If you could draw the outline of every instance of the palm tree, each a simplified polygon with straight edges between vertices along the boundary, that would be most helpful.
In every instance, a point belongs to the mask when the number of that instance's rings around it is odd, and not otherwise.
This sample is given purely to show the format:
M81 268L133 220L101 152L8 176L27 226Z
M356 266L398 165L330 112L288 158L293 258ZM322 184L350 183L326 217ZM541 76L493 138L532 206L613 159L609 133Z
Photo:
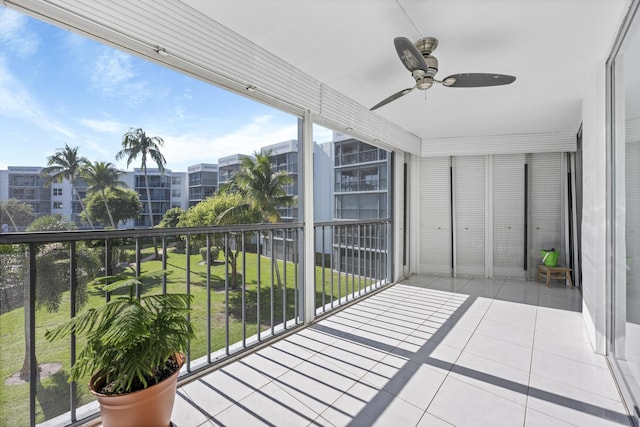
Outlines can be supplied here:
M79 178L82 167L87 164L88 160L84 157L78 155L78 147L71 148L67 143L65 147L57 150L54 154L48 157L47 167L42 170L42 174L46 177L45 185L49 185L54 182L61 182L63 178L69 180L73 190L80 203L83 212L86 210L82 199L77 189L77 179ZM86 218L93 230L93 224L89 215L87 213Z
M122 173L110 162L94 161L96 162L89 162L82 168L82 175L89 185L88 192L100 192L104 202L107 213L109 217L112 228L117 228L108 204L105 192L108 188L124 187L127 185L119 179Z
M271 152L261 153L255 152L253 157L244 157L241 161L241 169L232 176L223 191L240 192L245 198L246 202L242 205L233 208L222 215L233 214L234 210L254 209L259 212L263 222L268 223L280 222L281 216L278 208L290 206L295 202L295 197L287 194L286 187L294 182L292 178L285 170L274 171L270 160Z
M253 157L244 157L241 162L241 169L232 176L227 184L223 187L222 191L238 192L243 195L246 202L240 205L230 208L218 217L219 223L230 222L228 217L232 218L236 215L252 210L258 211L263 223L276 223L282 219L278 208L290 206L295 202L295 196L287 194L286 187L294 182L292 178L285 170L275 171L272 166L270 159L271 152L261 153L255 152ZM274 254L272 254L272 267L276 273L279 289L281 289L281 282L280 273Z
M164 141L160 136L148 137L142 128L132 129L123 135L122 148L116 155L116 161L126 157L127 161L127 168L136 158L141 157L141 168L144 174L147 199L150 223L150 227L154 227L153 212L147 170L147 161L149 157L157 166L159 171L164 174L166 159L159 149L164 145ZM155 257L158 258L158 250L154 240L154 247Z

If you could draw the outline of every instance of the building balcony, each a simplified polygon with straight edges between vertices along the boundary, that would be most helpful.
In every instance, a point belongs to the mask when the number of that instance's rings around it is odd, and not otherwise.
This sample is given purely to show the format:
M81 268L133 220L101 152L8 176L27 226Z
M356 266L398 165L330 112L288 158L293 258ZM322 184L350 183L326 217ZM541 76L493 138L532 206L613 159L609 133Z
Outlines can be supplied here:
M319 223L315 227L315 261L307 265L300 249L304 239L302 223L201 228L6 234L0 237L3 244L27 245L31 263L42 257L42 248L69 251L69 264L76 269L62 300L69 304L84 267L77 263L85 241L119 258L103 263L109 268L140 272L154 266L187 272L177 280L165 279L140 292L189 292L197 299L194 305L213 307L219 294L222 308L207 315L193 314L200 344L193 344L182 372L172 419L177 426L239 425L333 426L350 425L547 425L551 422L584 425L631 425L604 356L593 353L582 318L580 290L556 281L549 284L520 280L412 276L392 284L390 248L367 247L390 231L389 220ZM84 385L64 381L75 354L75 340L59 348L41 339L43 329L52 327L57 316L36 305L36 290L43 286L36 273L20 280L18 268L3 278L4 292L11 276L24 294L23 283L28 283L26 300L17 299L3 316L23 313L25 323L12 333L3 325L3 349L15 352L20 368L23 358L28 361L29 381L20 385L2 385L6 396L15 387L10 406L23 409L3 419L13 425L100 425L96 404L83 394ZM218 259L219 268L199 262L197 247L204 248L207 257L222 244L238 254L237 284L232 285L232 276L215 277L221 271L231 271L229 259ZM163 259L151 261L149 238L157 238ZM359 239L332 241L331 236L348 236L356 226L360 231ZM370 268L350 270L363 253ZM31 351L25 358L22 334L26 329ZM62 367L48 378L42 368L53 364ZM275 233L289 236L285 244L267 236ZM73 315L76 307L67 305L57 311ZM325 251L339 243L343 251ZM281 276L280 285L273 270L276 264ZM316 274L302 272L311 265Z

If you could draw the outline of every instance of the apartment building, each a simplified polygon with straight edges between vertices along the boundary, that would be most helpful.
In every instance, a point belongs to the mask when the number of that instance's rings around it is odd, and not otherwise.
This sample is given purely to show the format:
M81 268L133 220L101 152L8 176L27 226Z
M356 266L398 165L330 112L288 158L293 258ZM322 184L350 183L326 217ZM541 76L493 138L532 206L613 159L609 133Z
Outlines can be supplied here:
M207 198L213 196L218 188L218 165L216 164L201 163L195 165L189 166L187 171L188 177L188 205L189 207L193 206Z
M185 187L187 183L187 173L183 172L176 172L166 169L162 172L156 168L147 168L147 178L141 168L136 168L131 172L125 172L121 180L126 183L128 187L136 191L142 204L142 210L139 217L136 220L127 222L124 227L152 227L151 218L153 214L153 225L157 225L161 220L166 211L173 207L178 207L186 209L187 205L188 190ZM148 179L149 193L151 200L152 213L149 212L149 205L147 201L147 190L146 183Z
M249 155L243 154L233 154L235 155L226 156L218 159L218 185L222 185L228 181L234 173L241 169L241 164L242 158L250 157Z

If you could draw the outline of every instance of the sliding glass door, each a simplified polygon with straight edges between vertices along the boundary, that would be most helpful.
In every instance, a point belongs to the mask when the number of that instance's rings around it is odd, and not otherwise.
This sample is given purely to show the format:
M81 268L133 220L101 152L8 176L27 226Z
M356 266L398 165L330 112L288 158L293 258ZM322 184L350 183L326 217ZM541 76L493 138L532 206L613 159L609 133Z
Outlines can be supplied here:
M611 213L613 221L612 236L613 267L612 276L612 292L610 317L612 326L609 336L609 356L629 410L635 417L637 425L640 418L640 83L638 79L640 72L640 31L639 2L635 1L632 8L636 14L623 29L623 38L613 59L608 65L612 83L612 115L613 143L611 175L614 188Z

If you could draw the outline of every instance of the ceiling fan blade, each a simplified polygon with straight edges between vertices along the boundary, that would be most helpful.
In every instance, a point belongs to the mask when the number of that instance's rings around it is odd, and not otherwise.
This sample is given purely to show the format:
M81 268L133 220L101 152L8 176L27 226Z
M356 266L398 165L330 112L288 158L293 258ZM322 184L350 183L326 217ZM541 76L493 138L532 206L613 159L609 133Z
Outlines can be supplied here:
M508 75L483 73L463 73L461 74L457 74L446 77L442 82L444 86L451 87L481 87L505 85L513 83L516 79L516 77Z
M398 55L405 67L411 72L418 69L425 71L425 74L428 70L428 67L422 55L411 41L405 37L396 37L394 40L394 44Z
M416 87L416 86L410 88L404 89L390 96L377 104L370 109L370 111L376 110L377 109L413 91Z

